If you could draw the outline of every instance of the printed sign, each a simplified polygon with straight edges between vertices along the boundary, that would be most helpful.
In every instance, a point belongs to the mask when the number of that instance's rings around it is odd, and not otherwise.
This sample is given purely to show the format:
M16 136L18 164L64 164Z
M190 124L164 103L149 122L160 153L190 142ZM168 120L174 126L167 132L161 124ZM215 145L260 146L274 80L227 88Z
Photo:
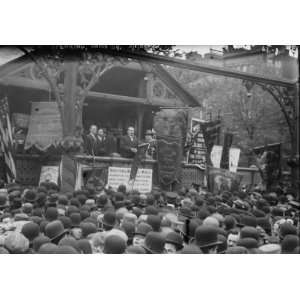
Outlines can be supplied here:
M126 185L124 186L132 188L131 187L129 183L130 175L131 168L115 167L109 167L108 172L108 180L107 185L112 187L115 191L121 185ZM147 193L151 192L152 188L152 169L147 169L139 168L133 185L133 190L137 190L141 193Z
M240 153L240 149L236 148L230 148L229 153L229 171L232 172L237 172L238 165L239 161Z
M57 184L58 184L59 168L58 166L42 166L41 171L40 179L39 183L44 182L53 182Z
M223 146L215 145L214 145L212 149L210 157L212 162L213 167L218 168L220 168L220 165L222 156Z

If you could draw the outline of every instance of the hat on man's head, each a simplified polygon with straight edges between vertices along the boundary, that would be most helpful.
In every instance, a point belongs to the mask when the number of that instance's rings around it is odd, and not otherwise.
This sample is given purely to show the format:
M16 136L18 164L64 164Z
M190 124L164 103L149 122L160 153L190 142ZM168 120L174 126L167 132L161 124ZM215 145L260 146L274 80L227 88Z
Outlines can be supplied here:
M147 223L141 222L143 223L138 224L136 230L135 235L137 235L146 236L148 232L153 231L153 230L152 226Z
M104 241L104 248L103 252L106 254L123 254L125 251L126 247L126 243L124 240L124 239L117 235L109 235L111 236L107 236Z
M294 251L299 245L299 238L297 235L287 234L289 235L285 235L281 243L281 253L290 254L292 254Z
M77 241L77 244L80 252L84 254L92 254L92 249L90 241L87 239L81 239Z
M249 226L245 226L245 227L241 229L240 237L243 238L253 238L257 240L258 240L260 236L259 232L256 228Z
M56 220L57 220L58 216L58 212L57 208L53 207L49 207L46 209L45 216L46 220L48 220L50 222Z
M37 198L37 194L36 191L32 190L27 190L24 194L24 202L28 202L33 203L35 202Z
M85 238L90 234L95 233L97 232L97 228L96 225L90 222L82 222L81 221L80 226L82 233L82 237Z
M103 225L107 226L109 228L113 228L116 224L116 213L112 211L109 211L105 212L103 216L102 221L101 221Z
M248 250L253 249L259 248L258 247L258 241L254 238L246 237L248 238L240 238L237 243L237 246L241 246L247 248Z
M72 223L70 218L66 216L62 216L64 215L60 216L59 215L58 220L60 220L63 224L65 229L70 229L72 227Z
M50 243L50 238L46 237L48 236L42 235L37 236L35 239L34 238L32 245L34 246L32 246L34 251L37 252L38 252L40 248L43 244Z
M153 231L157 231L157 233L160 229L161 223L161 218L157 215L148 215L146 221L153 229Z
M164 251L165 240L162 234L161 233L152 231L153 232L150 232L146 235L143 247L148 253L155 254L162 254Z
M126 221L123 221L121 225L121 229L125 232L128 237L128 238L132 239L135 234L135 227L134 223Z
M65 236L59 241L58 246L70 246L74 248L77 252L80 252L80 249L79 249L77 240L74 237L70 236Z
M219 221L214 217L210 216L206 218L203 221L203 225L208 226L210 226L218 228L219 226Z
M58 247L56 244L49 242L50 243L45 243L40 246L38 252L38 254L55 254Z
M79 213L73 213L70 215L71 225L73 227L79 227L82 219L81 218L81 214Z
M165 242L166 243L172 244L176 246L177 251L182 249L183 247L183 240L182 236L178 233L174 232L171 232L167 234Z
M53 241L61 237L67 233L69 231L65 230L65 229L61 221L57 220L50 222L45 226L45 235L49 237L51 241Z
M24 224L21 230L21 232L31 243L40 233L40 229L39 225L33 222L29 222L25 224Z
M223 243L218 240L218 228L217 228L213 226L201 225L196 229L195 236L195 241L197 245L201 248L213 246Z
M283 238L287 235L297 235L297 228L293 225L288 222L284 222L284 223L280 225L279 230L279 234L281 238Z

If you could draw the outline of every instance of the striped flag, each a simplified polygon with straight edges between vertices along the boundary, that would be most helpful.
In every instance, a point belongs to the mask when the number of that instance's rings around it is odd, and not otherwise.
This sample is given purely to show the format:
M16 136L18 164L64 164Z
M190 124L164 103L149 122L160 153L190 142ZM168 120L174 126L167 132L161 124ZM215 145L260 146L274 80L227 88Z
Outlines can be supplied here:
M3 97L5 98L0 99L0 149L4 158L6 177L7 175L7 182L13 182L16 178L16 169L13 157L12 155L13 151L13 147L12 130L10 121L9 116L9 108L8 104L7 97Z

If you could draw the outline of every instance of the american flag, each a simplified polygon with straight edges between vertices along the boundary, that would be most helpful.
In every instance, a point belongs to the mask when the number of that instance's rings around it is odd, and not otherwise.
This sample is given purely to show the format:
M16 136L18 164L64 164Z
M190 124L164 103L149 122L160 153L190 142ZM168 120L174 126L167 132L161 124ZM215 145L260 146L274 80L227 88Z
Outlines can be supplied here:
M9 108L8 104L7 97L3 97L5 98L0 99L0 147L2 154L4 158L5 170L7 178L7 182L13 182L16 178L16 169L12 153L13 153L13 147L12 130L10 121L9 116Z

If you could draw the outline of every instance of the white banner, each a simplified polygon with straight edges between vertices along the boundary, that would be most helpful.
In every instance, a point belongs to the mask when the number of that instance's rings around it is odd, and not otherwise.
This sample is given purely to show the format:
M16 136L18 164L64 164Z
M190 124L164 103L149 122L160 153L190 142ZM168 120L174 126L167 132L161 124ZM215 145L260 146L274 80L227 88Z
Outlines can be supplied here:
M213 167L218 168L220 168L220 164L222 155L223 146L215 145L214 145L211 152L211 155L210 155L213 166Z
M237 172L238 165L239 161L240 153L240 149L236 148L230 148L229 155L229 171L232 172Z
M129 181L130 174L131 168L115 167L109 167L108 172L108 180L107 185L112 187L112 188L116 190L120 185L124 185L128 188L131 188ZM137 174L133 187L134 190L138 190L141 193L147 193L151 192L152 188L152 169L142 169L138 168Z
M46 182L53 182L57 184L58 184L59 168L59 166L42 166L41 171L40 179L39 183Z

